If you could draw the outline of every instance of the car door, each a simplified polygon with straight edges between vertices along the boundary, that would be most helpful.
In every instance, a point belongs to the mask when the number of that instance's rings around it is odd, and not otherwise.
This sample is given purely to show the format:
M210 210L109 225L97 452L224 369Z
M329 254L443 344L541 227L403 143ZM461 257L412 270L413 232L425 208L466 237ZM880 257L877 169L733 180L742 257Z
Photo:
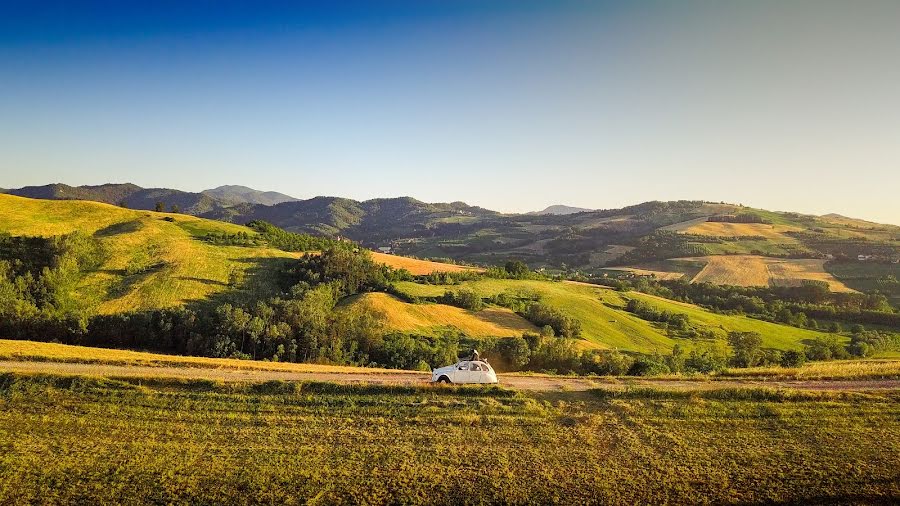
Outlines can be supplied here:
M452 383L466 383L470 382L470 362L466 361L462 361L457 363L453 374Z
M472 362L470 368L470 383L486 383L487 381L486 369L483 363L477 362Z

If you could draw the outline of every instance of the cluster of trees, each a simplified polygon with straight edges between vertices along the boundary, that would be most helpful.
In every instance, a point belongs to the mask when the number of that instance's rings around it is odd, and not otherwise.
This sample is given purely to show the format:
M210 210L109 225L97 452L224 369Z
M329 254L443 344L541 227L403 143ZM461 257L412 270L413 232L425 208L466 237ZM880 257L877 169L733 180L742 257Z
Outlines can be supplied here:
M274 248L292 252L311 251L330 249L345 249L350 250L358 248L354 243L335 240L328 238L289 232L264 221L257 220L248 223L248 227L258 233L256 234L245 232L228 233L224 232L209 232L202 238L206 241L218 245L255 247L256 246L268 245Z
M344 249L351 250L356 249L357 245L351 242L335 240L329 238L289 232L267 222L259 220L248 222L247 226L260 234L261 238L272 247L286 251L316 251L330 249Z
M769 224L772 222L755 213L745 212L734 215L723 215L711 216L706 220L709 222L745 223L754 223Z
M634 244L635 248L612 261L606 264L611 265L626 265L670 258L694 256L703 256L709 254L709 250L701 244L694 244L688 236L671 231L657 230L647 236L641 238Z
M264 245L266 241L257 235L252 235L246 232L231 233L219 232L210 232L205 235L203 239L207 242L217 245L254 247Z
M879 325L900 328L900 315L891 305L885 295L874 293L867 294L859 293L831 292L826 283L818 281L806 281L799 286L785 287L745 287L686 282L682 280L660 281L641 278L634 280L599 280L598 283L614 287L622 291L634 290L680 301L696 304L711 310L728 314L747 314L761 319L803 327L827 330L831 332L840 332L840 322ZM819 325L819 320L830 322Z
M667 311L660 311L651 305L636 299L629 299L626 305L626 310L645 320L656 322L660 322L668 324L669 328L678 331L687 331L690 327L690 319L687 314L679 313L674 313Z
M435 302L454 306L473 311L480 311L486 307L484 301L475 291L463 289L456 291L446 291L442 296L437 298Z
M558 309L538 301L528 304L522 316L538 327L549 327L556 336L567 338L580 338L582 334L582 328L581 321L566 314Z
M107 255L98 240L90 236L78 232L50 238L32 237L13 237L7 234L0 234L0 335L16 338L40 336L50 339L70 333L85 332L92 302L89 298L76 296L75 289L82 277L82 270L100 267Z

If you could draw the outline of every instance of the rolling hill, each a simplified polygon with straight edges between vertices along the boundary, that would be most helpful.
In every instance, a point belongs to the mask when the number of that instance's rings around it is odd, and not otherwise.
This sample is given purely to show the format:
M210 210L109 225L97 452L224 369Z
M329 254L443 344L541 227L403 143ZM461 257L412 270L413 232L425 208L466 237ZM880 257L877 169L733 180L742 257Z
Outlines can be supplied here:
M504 214L460 202L428 203L405 197L360 201L337 197L318 197L267 204L286 197L240 187L222 187L199 194L165 189L145 189L129 184L72 187L60 184L8 190L12 194L38 198L95 200L140 209L152 209L161 201L167 211L174 204L184 213L241 225L259 219L293 232L351 239L371 249L387 247L399 255L435 259L447 259L475 265L497 265L511 259L522 260L532 268L553 271L575 271L588 276L610 274L609 268L624 269L634 275L651 275L668 279L685 276L695 281L777 286L811 280L825 281L835 290L877 290L900 302L900 289L892 284L900 254L900 228L833 215L817 216L762 210L732 204L698 201L648 202L618 209L592 210L561 208L546 214ZM839 276L857 268L861 258L871 264L863 281L851 275L849 284ZM752 269L733 260L714 258L723 255L750 260ZM582 211L566 214L555 211ZM708 265L707 273L698 275Z
M132 210L97 202L40 200L0 194L0 231L16 236L53 236L77 231L97 238L108 254L100 266L87 274L77 288L80 298L93 301L101 314L123 313L196 304L211 300L239 300L247 291L259 294L277 292L277 276L299 255L264 246L220 246L204 240L208 233L257 233L246 227L179 214ZM638 298L660 308L689 315L692 324L721 337L730 330L761 332L768 347L793 350L822 333L735 316L719 315L694 306L634 293L627 294L591 285L563 282L482 278L455 285L430 285L406 281L395 284L399 291L415 296L439 296L447 290L471 289L485 298L502 292L536 294L543 301L580 320L583 326L584 346L648 353L669 351L676 343L689 350L706 341L676 337L657 324L643 320L624 310L628 298ZM381 292L353 296L345 305L366 304L384 312L389 330L434 335L457 332L475 337L517 335L537 329L525 319L506 309L490 305L482 311L469 311L439 303L410 304ZM374 259L421 273L438 270L456 272L472 268L377 254ZM246 279L238 290L233 279Z
M246 276L251 284L264 290L284 261L299 255L270 248L253 248L212 245L200 239L209 233L254 232L242 226L202 219L186 215L132 210L98 202L38 200L0 194L0 231L16 236L55 236L77 231L97 237L109 255L100 268L88 274L79 287L80 295L95 302L101 313L138 311L178 306L208 299L229 292L229 279Z
M594 347L642 353L669 352L677 343L686 350L709 344L708 340L671 337L661 324L646 321L624 310L628 299L633 298L640 300L658 309L687 315L697 327L712 331L723 338L728 331L758 332L763 336L764 346L782 350L797 349L823 333L752 319L747 317L716 314L694 305L677 302L645 294L630 292L626 294L607 288L582 283L527 280L482 279L464 282L460 285L429 285L410 282L397 283L400 291L418 297L439 296L447 290L471 289L485 298L502 293L536 295L552 306L559 308L582 322L584 339Z

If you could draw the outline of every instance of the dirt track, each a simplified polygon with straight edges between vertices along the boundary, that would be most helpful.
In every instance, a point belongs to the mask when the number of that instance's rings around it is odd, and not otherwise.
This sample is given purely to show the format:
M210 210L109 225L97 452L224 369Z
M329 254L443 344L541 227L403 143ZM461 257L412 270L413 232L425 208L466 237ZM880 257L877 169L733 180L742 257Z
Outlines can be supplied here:
M258 382L275 380L290 381L322 381L351 384L358 383L371 384L423 385L428 383L430 375L426 373L319 373L228 369L224 368L160 367L50 362L0 361L0 372L43 373L113 377L154 377L188 379L205 379L229 382ZM869 390L900 389L900 380L731 380L727 379L706 381L641 379L635 378L603 378L599 379L518 375L500 375L501 386L522 390L543 391L581 391L593 388L604 388L619 389L629 386L650 386L669 389L701 390L742 387L765 387L807 390Z

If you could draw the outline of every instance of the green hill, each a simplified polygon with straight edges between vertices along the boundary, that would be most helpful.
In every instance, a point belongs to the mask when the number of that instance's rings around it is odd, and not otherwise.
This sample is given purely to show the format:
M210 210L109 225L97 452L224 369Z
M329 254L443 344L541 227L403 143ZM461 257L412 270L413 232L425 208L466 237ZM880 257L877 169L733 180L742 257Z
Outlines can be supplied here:
M256 233L245 227L178 214L131 210L97 202L30 199L8 195L0 195L0 231L16 236L55 236L78 231L95 237L108 255L105 261L82 279L78 288L80 296L95 302L99 312L104 314L165 308L208 299L231 290L228 282L241 278L263 290L284 260L299 255L265 247L217 246L202 240L208 233Z
M582 337L596 347L639 353L668 352L677 344L687 349L711 343L709 339L692 339L670 335L661 324L646 321L625 310L627 299L634 298L643 301L658 309L687 315L692 326L712 332L723 339L728 331L760 332L765 347L782 350L801 349L804 343L823 335L819 332L771 323L742 316L720 315L695 306L635 292L622 293L608 288L578 283L526 280L483 279L455 285L430 285L401 281L397 285L401 292L420 297L439 296L447 290L454 291L462 289L473 290L483 297L490 297L499 293L537 295L548 304L559 309L581 321L583 328Z
M95 202L30 199L0 194L0 231L15 236L57 236L77 231L95 239L101 246L105 256L78 281L78 298L93 305L99 314L115 314L194 305L206 301L239 301L241 295L253 294L250 302L281 293L277 281L300 254L282 251L253 240L258 233L247 227L185 215L132 210ZM796 349L824 333L747 318L714 313L690 304L685 304L635 292L622 292L582 283L500 279L480 277L457 285L434 285L408 281L395 282L398 292L417 297L440 297L445 291L472 290L485 299L504 293L536 299L582 322L582 346L642 353L667 352L677 344L688 350L724 340L729 331L759 332L765 347L783 350ZM383 294L370 294L349 299L344 306L366 303L389 316L383 320L387 331L440 336L450 330L475 337L520 335L538 329L511 311L492 305L478 312L432 303L413 305ZM663 324L647 321L624 309L631 298L639 300L660 311L687 316L688 328L672 331ZM248 239L246 246L223 245L206 240L210 234L230 235L244 233ZM307 294L300 304L314 304L313 295ZM328 297L323 291L315 297Z

